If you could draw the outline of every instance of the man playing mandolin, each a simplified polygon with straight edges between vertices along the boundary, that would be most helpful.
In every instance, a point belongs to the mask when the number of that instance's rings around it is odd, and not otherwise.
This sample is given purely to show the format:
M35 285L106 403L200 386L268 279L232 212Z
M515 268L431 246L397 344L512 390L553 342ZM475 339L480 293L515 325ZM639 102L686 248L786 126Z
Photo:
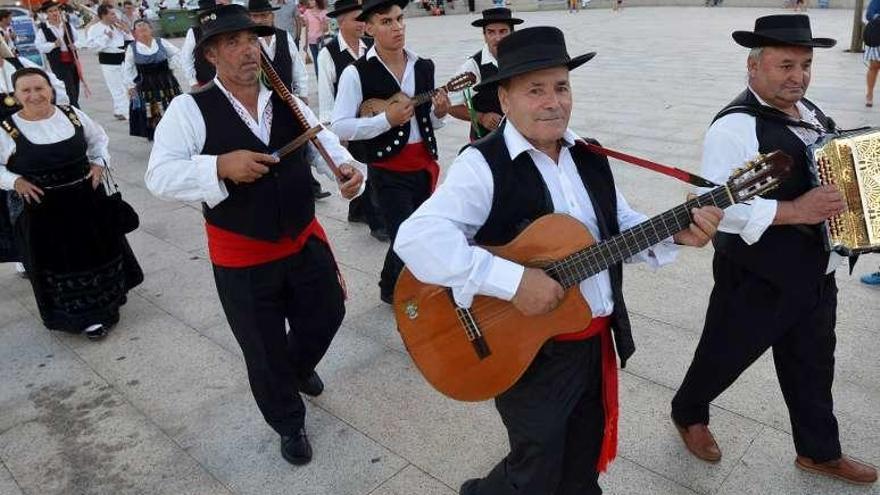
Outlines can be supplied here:
M376 42L365 56L345 69L340 77L331 128L342 140L357 142L355 158L369 164L370 183L377 195L380 209L385 218L386 231L393 243L399 225L433 192L439 173L437 146L434 129L442 126L450 102L443 89L435 94L430 105L414 105L405 96L377 115L365 116L360 107L369 99L388 99L401 92L411 96L434 89L434 63L421 57L405 47L405 28L402 9L409 0L366 0L357 19L366 22L366 31ZM389 246L379 282L381 301L391 304L395 281L404 265Z
M573 101L568 72L590 60L595 53L569 58L562 32L554 27L533 27L510 34L498 46L499 73L482 81L481 88L497 85L501 106L507 118L500 127L465 151L455 160L444 183L401 227L394 248L415 276L422 281L448 287L459 306L467 308L478 294L511 302L523 315L541 315L552 311L571 295L543 269L527 267L495 255L481 246L507 245L535 220L552 213L562 213L598 240L605 240L644 221L646 217L630 208L615 186L607 159L586 149L568 126ZM461 495L582 495L602 493L597 480L616 454L617 392L616 363L612 332L622 364L635 351L623 296L621 263L615 265L575 284L594 314L590 327L563 334L545 343L527 370L513 386L496 398L496 406L508 431L511 451L485 478L469 480L461 487ZM691 209L693 224L631 258L656 267L673 261L677 244L703 246L712 238L723 213L716 206ZM490 326L493 316L485 313L476 324ZM563 244L565 239L545 238L547 246ZM501 346L497 341L487 344L497 352Z

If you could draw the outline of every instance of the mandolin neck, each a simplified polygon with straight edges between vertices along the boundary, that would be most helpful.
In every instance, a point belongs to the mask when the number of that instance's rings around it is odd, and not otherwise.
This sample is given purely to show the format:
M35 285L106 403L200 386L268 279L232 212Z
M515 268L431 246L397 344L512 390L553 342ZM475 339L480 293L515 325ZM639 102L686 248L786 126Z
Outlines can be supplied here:
M440 90L445 88L445 86L420 93L411 98L413 106L418 106L422 105L431 101L432 99Z
M732 197L727 186L721 186L644 222L604 241L588 247L553 263L544 269L548 274L566 288L573 287L582 281L655 245L688 227L692 221L691 209L706 206L714 206L723 209L733 204Z

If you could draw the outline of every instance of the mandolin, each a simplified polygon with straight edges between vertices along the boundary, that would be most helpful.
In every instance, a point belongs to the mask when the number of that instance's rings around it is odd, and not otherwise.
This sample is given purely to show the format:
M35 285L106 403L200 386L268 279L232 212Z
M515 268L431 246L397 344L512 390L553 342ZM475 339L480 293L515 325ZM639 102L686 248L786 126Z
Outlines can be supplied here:
M442 89L444 89L448 92L454 92L461 91L474 85L476 81L476 76L471 72L465 72L454 77L445 85L439 88L417 94L411 98L403 92L399 92L387 99L375 98L368 99L362 102L359 108L358 117L364 118L371 117L385 112L388 107L395 104L402 104L408 102L412 102L413 106L416 107L430 102L434 95Z
M592 318L591 311L579 288L580 282L666 239L691 225L691 209L706 206L723 208L746 201L776 187L791 168L791 158L778 150L766 155L760 155L735 172L725 184L608 239L597 243L585 225L567 214L551 214L541 217L527 227L507 245L484 247L494 254L528 267L541 268L567 291L559 306L551 312L536 316L525 316L510 302L487 296L476 295L470 308L458 307L449 288L419 282L407 268L400 275L394 291L394 312L399 332L411 357L422 374L433 387L451 398L464 401L481 401L497 396L512 386L526 370L545 342L557 335L579 331L588 327Z

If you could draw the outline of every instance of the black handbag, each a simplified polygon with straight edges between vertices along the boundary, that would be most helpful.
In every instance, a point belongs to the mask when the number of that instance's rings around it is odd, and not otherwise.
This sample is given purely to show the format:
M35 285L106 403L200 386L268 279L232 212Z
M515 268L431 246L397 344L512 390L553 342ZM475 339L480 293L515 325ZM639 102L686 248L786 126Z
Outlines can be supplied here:
M865 26L863 34L863 39L866 46L871 48L880 46L880 17L876 17Z
M133 207L123 199L118 185L113 177L109 164L107 164L104 169L103 179L105 183L105 187L108 194L103 199L109 225L122 235L132 232L138 228L139 224L139 217Z

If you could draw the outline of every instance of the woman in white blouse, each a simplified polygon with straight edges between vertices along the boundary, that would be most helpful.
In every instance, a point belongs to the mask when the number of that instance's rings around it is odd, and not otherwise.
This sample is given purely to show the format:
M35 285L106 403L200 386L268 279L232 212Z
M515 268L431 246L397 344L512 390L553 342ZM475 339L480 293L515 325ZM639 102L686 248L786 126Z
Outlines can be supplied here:
M154 38L151 23L143 18L134 22L133 34L136 41L127 47L123 67L124 78L131 100L129 115L130 121L130 135L145 137L152 140L155 129L172 99L181 93L180 85L174 75L172 67L182 68L180 60L180 50L168 41L160 38Z
M92 340L103 338L119 318L119 307L126 302L126 292L143 280L143 275L125 239L116 202L108 197L101 182L109 159L107 135L101 127L80 110L72 107L59 107L52 104L53 91L46 73L37 68L24 68L13 74L13 89L23 108L0 125L0 188L14 191L24 200L23 211L17 213L14 223L16 240L31 282L39 311L44 324L48 329L85 334Z

